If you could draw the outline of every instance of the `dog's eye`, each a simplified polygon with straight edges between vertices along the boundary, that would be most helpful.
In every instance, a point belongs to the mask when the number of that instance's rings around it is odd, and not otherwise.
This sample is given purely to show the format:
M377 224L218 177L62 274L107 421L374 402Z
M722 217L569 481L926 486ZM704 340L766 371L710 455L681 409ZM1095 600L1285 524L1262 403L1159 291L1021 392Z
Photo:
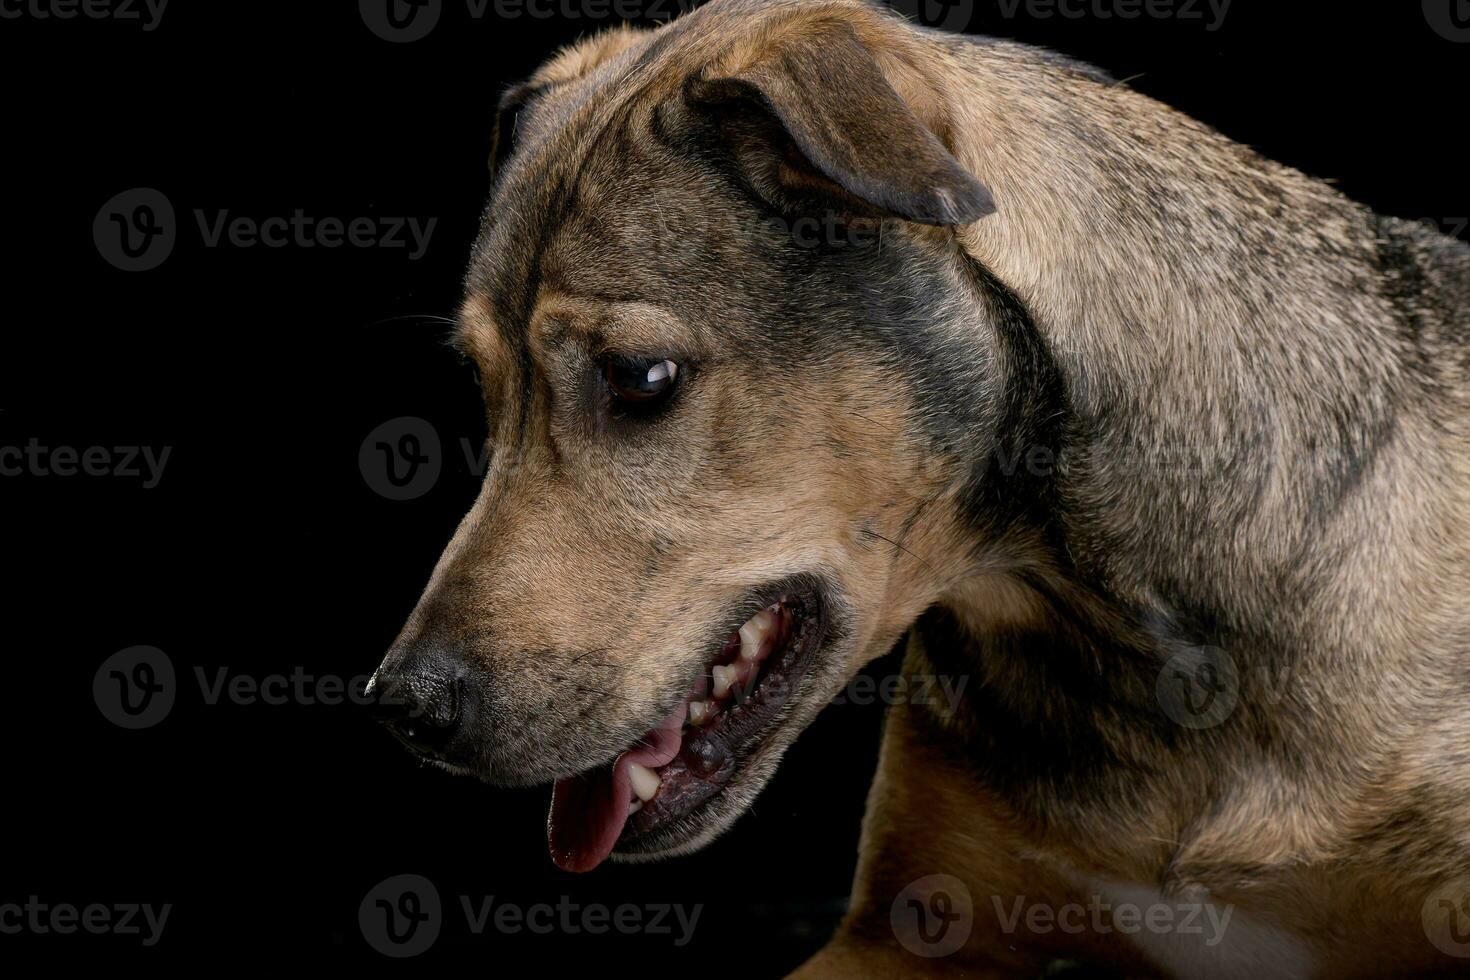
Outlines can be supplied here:
M637 409L651 408L665 400L674 390L680 371L679 365L673 361L659 358L634 358L614 356L604 360L604 375L608 389L613 399L625 407Z

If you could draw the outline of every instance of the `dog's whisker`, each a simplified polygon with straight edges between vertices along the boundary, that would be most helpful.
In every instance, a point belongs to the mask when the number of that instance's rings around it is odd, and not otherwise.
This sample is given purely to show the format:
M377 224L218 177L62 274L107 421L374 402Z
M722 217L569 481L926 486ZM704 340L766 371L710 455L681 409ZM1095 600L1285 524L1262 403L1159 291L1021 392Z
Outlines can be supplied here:
M381 326L399 322L416 321L440 324L451 326L459 326L459 320L437 314L415 313L397 315L372 321L371 326Z
M899 542L889 538L873 530L864 530L867 536L883 541L900 551L916 560L928 570L932 572L937 571L931 563Z
M857 412L850 412L850 414L860 419L878 427L887 432L894 432L893 428L867 416Z

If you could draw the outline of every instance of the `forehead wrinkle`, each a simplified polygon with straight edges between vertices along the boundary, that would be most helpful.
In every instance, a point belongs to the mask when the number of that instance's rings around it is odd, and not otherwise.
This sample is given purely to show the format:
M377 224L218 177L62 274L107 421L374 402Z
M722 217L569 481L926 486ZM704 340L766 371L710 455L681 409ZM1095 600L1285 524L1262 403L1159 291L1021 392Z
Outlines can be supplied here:
M589 98L576 109L560 131L529 150L529 154L511 166L488 208L473 253L466 286L490 297L498 321L514 345L517 326L528 324L539 292L543 258L551 241L577 211L597 148L615 127L612 123L627 118L621 111L627 103L614 99L604 108ZM583 116L599 116L599 125L581 126Z
M545 296L548 258L559 235L565 231L574 219L597 213L586 188L596 183L597 147L628 138L626 130L635 104L627 101L610 107L601 129L582 140L570 137L563 142L575 148L546 161L555 146L527 162L520 175L537 181L528 191L535 209L505 206L506 220L488 228L477 243L475 260L467 283L471 293L486 296L489 309L486 319L493 324L503 347L529 371L531 333Z
M539 351L551 350L569 333L576 334L594 355L610 353L684 353L698 340L684 320L669 308L648 301L606 297L593 292L548 289L544 303L538 306L533 328L533 346Z
M579 78L565 78L554 72L546 79L539 70L532 78L532 85L545 80L555 83L537 95L537 109L547 114L546 125L534 145L518 146L482 215L480 234L473 250L470 277L484 281L493 269L493 241L506 233L512 242L544 240L536 231L551 216L540 191L555 174L579 173L618 122L625 122L630 111L658 86L673 92L677 83L663 72L656 56L669 47L677 22L651 32Z
M467 296L461 306L458 322L451 341L457 349L474 359L481 367L483 374L496 374L504 371L511 362L511 353L508 349L488 301L483 295L477 293Z
M545 121L536 127L539 137L532 145L519 145L508 164L507 180L500 182L482 217L482 241L496 223L496 210L507 206L506 198L535 201L535 189L553 170L578 171L623 109L636 101L657 79L649 76L645 59L638 52L661 47L655 34L652 41L643 45L636 43L579 77L568 77L552 71L552 78L542 79L543 72L563 59L560 55L536 73L529 84L538 87L535 108ZM540 89L542 81L551 83Z
M746 37L747 32L738 32L734 40L719 28L725 20L741 15L741 7L724 10L704 8L648 32L591 69L584 68L580 53L586 43L567 47L532 76L532 84L555 82L537 102L551 114L541 139L511 157L507 179L497 190L482 217L482 230L475 257L480 259L496 222L498 208L510 210L519 220L516 241L538 239L525 225L535 220L509 206L507 199L536 202L535 188L555 171L578 171L623 110L676 92L689 74L735 48L738 53L760 46L761 36ZM805 0L775 0L771 4L772 22L779 25L804 10ZM574 71L586 72L574 78Z
M488 308L483 322L490 330L472 332L475 337L494 335L497 342L496 356L509 373L519 372L519 389L524 395L535 378L529 333L543 287L543 258L550 242L576 212L575 204L597 149L626 125L638 105L660 86L674 91L678 80L661 68L676 31L660 28L644 45L634 45L589 73L581 82L557 86L543 95L544 104L554 112L554 119L532 146L522 147L511 159L485 210L466 280L467 293L482 297ZM529 424L530 398L521 396L517 429L523 437ZM666 337L671 344L678 336L672 326L678 320L665 313Z

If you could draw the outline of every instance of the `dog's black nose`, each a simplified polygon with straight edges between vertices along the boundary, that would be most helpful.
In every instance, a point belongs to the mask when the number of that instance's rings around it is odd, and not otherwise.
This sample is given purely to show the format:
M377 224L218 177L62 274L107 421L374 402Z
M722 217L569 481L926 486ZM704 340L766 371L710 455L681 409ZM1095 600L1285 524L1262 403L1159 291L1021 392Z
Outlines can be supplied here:
M461 723L465 703L464 672L453 659L439 652L415 652L401 659L391 667L385 665L375 674L366 690L373 715L412 750L426 756L441 756Z

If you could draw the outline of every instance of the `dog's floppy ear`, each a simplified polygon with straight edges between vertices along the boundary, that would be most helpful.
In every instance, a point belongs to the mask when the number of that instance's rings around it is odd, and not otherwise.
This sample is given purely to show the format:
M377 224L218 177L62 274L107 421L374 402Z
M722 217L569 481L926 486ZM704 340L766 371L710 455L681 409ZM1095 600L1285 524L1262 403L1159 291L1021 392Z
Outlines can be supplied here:
M502 96L498 104L495 124L492 130L489 163L490 178L493 182L505 163L514 147L519 113L537 92L536 88L528 83L521 83L507 90Z
M745 132L735 150L753 181L809 191L828 181L847 196L882 212L929 225L966 225L996 211L990 192L967 171L888 81L875 58L848 23L824 20L774 38L745 64L726 73L715 67L689 78L684 95L693 107L714 114L738 111L740 105L754 103L770 114L790 141L787 147L765 145L764 160L752 160L753 143L769 143L769 138Z

